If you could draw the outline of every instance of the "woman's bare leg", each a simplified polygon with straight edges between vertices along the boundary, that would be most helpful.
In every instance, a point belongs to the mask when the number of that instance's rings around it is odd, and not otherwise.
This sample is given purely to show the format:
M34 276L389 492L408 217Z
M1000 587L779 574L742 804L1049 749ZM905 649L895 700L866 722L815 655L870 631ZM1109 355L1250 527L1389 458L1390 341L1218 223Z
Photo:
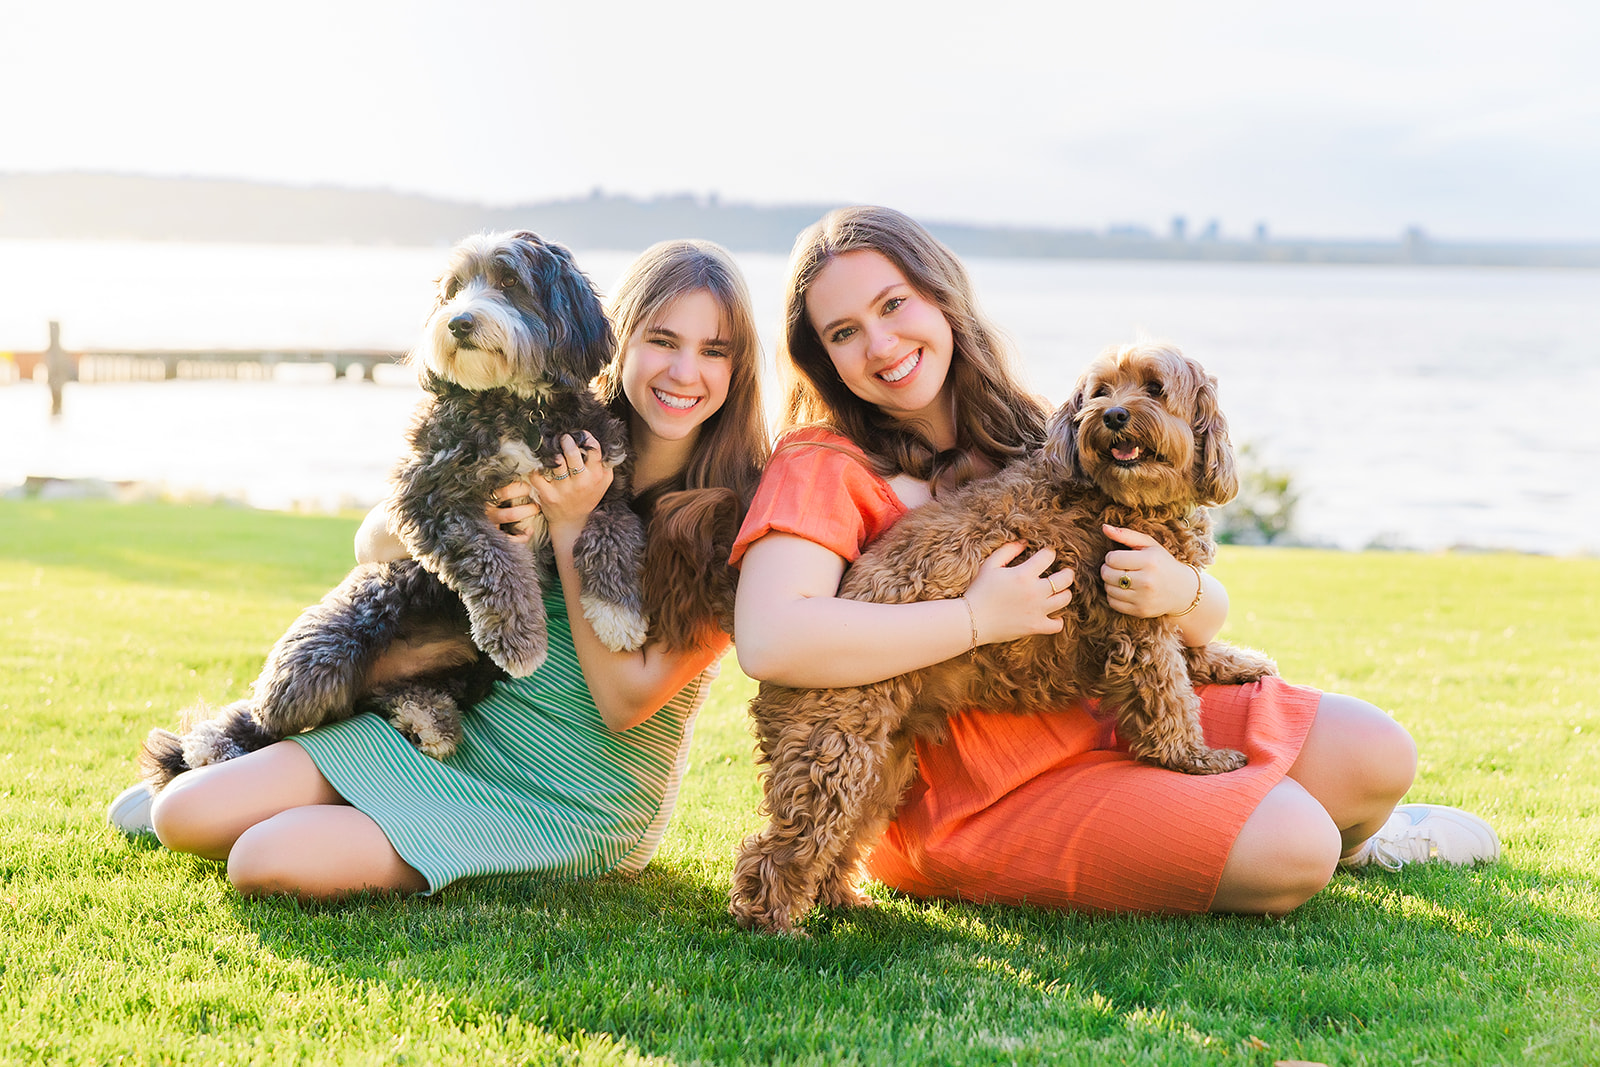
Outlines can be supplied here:
M1336 694L1324 694L1300 755L1287 773L1319 801L1340 831L1342 856L1348 854L1382 828L1394 808L1413 783L1417 764L1417 749L1408 732L1383 711L1358 699Z
M150 814L157 836L166 847L212 859L226 859L239 836L256 824L292 808L308 805L337 805L344 801L317 769L314 762L297 743L281 742L235 759L190 770L176 777L156 798Z
M1342 848L1338 830L1325 808L1298 782L1287 778L1270 790L1242 829L1229 854L1210 909L1214 912L1248 914L1283 914L1295 909L1327 885L1333 874Z
M417 892L427 889L426 879L402 860L374 820L346 804L298 744L284 741L233 760L184 772L157 796L151 815L158 836L167 847L213 859L228 859L229 880L244 894L292 893L306 899L329 899L367 888Z
M238 839L228 859L228 879L245 896L289 894L304 900L331 900L364 890L386 890L413 893L428 890L427 880L401 858L379 826L371 818L346 804L301 806L289 809L249 828Z

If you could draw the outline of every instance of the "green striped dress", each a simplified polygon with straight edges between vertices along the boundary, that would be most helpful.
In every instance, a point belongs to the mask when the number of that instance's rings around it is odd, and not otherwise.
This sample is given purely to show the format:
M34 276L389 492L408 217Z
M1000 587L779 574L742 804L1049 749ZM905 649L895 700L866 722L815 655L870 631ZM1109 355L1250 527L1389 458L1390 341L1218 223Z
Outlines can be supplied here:
M460 878L534 873L574 879L642 870L662 841L686 764L693 723L718 668L715 663L647 721L619 734L607 729L587 688L573 646L569 620L559 584L552 582L544 599L549 618L549 656L530 677L499 683L488 697L463 715L463 739L453 756L440 761L421 754L382 718L371 713L289 738L307 751L324 777L352 805L376 821L402 858L426 877L431 893Z

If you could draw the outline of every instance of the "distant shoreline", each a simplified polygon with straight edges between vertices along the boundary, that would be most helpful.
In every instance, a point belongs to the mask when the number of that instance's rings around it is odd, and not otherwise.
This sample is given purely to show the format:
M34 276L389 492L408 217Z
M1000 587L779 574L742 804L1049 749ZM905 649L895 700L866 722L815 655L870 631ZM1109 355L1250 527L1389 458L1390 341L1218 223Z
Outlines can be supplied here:
M177 241L205 243L336 244L442 247L473 231L527 228L579 249L637 250L662 239L691 236L717 241L736 252L787 253L797 233L836 204L761 206L686 195L641 200L596 191L588 197L499 207L385 191L301 187L237 181L63 172L34 174L0 173L0 239ZM1442 242L1413 227L1392 241L1279 238L1260 230L1247 240L1223 236L1209 226L1191 237L1184 219L1175 219L1165 235L1137 226L1114 226L1103 230L1000 226L928 221L929 229L961 256L1001 258L1161 260L1205 262L1600 268L1600 243Z

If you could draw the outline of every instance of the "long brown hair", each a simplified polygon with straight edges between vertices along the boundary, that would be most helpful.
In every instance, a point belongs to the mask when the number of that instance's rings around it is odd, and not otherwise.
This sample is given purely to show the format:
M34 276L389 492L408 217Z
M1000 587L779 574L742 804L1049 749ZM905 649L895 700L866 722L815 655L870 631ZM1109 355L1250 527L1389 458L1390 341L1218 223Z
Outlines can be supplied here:
M744 507L749 504L771 448L760 387L760 343L746 283L731 255L719 245L703 240L678 240L657 243L639 256L621 278L607 308L619 345L616 356L595 381L597 395L617 416L627 421L633 411L622 389L622 371L629 339L676 299L696 291L707 291L717 302L729 344L730 378L726 401L701 427L687 465L678 477L648 489L635 500L635 508L647 516L662 495L678 490L719 487L733 489Z
M960 484L978 471L977 456L998 467L1044 443L1047 414L1045 403L1022 385L1006 345L978 308L966 270L953 253L907 215L881 206L836 209L799 235L790 258L779 359L789 378L782 428L819 423L828 425L861 447L882 476L904 473L939 484ZM914 290L944 313L955 343L949 372L956 402L956 446L941 453L913 423L899 423L850 391L836 371L807 314L806 297L818 274L837 256L860 249L879 252L898 268Z

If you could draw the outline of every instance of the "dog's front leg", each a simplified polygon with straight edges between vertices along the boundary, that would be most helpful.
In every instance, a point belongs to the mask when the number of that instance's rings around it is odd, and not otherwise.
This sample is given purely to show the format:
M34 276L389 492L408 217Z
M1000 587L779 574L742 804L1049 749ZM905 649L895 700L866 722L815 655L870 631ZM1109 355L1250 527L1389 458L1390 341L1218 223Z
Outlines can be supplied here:
M730 912L741 927L772 933L793 933L793 923L812 908L824 879L847 857L846 865L853 872L864 825L876 823L876 813L866 809L881 797L880 780L892 750L888 735L891 713L872 715L880 728L858 734L841 724L859 722L863 708L877 708L884 703L883 687L822 690L791 690L766 685L751 706L761 736L763 757L769 765L763 780L764 806L770 817L767 827L740 844L730 895ZM836 878L828 885L834 903L859 903L861 899L841 899Z
M439 576L460 595L468 613L474 644L513 677L526 677L543 663L547 654L547 618L542 597L541 578L532 546L510 541L484 520L473 545L464 551L443 551L430 566L437 563Z
M574 564L580 579L582 609L603 644L613 651L630 651L643 646L649 623L644 611L642 585L645 534L644 523L619 496L603 501L590 515L573 548Z
M1177 636L1157 624L1132 621L1112 636L1111 649L1106 666L1103 700L1117 709L1117 731L1134 756L1174 770L1195 774L1216 774L1244 767L1247 758L1237 750L1213 748L1206 743L1200 721L1200 701L1191 686Z

